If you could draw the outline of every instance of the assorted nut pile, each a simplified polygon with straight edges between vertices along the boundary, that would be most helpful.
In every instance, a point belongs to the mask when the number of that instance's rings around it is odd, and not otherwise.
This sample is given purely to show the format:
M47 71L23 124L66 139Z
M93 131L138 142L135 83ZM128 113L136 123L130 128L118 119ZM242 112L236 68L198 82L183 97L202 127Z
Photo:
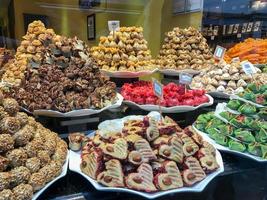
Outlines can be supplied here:
M1 131L0 138L0 199L19 199L30 200L35 192L44 187L46 183L48 183L60 174L67 155L67 145L63 140L59 138L57 134L45 128L39 123L35 121L32 117L28 117L26 113L18 112L19 108L18 103L13 99L9 98L3 99L3 95L1 93L0 106L0 119L1 117L0 126Z
M5 73L3 76L3 81L16 85L19 85L24 77L24 73L27 67L31 60L32 60L39 63L43 60L45 47L50 43L52 39L55 35L53 29L46 29L44 25L41 21L35 21L28 25L28 27L27 34L24 36L22 41L20 45L17 49L14 62L10 64Z
M143 120L129 120L124 122L124 127L120 133L106 133L102 134L100 129L94 137L88 139L87 143L80 138L81 135L75 135L75 141L83 143L81 159L81 171L93 179L106 186L111 187L124 187L135 190L150 192L179 188L187 186L191 186L204 179L209 174L220 168L215 158L216 154L215 148L210 144L203 140L201 136L192 129L192 127L188 127L183 130L171 119L166 117L158 123L154 118L145 116ZM71 141L74 142L74 137Z
M13 87L9 92L12 97L16 98L20 105L21 106L31 111L42 109L56 110L62 112L68 112L76 109L91 108L101 108L111 104L116 100L116 93L115 91L116 85L101 73L98 67L90 57L85 43L75 37L76 38L68 38L58 35L52 39L52 42L45 51L45 57L41 64L35 63L36 68L28 67L25 74L25 78L20 87Z
M110 32L109 36L105 37L100 37L100 41L98 46L91 48L91 52L93 57L97 62L101 69L109 71L132 71L153 70L155 67L151 58L151 53L147 46L147 42L144 38L143 33L143 28L139 27L120 27L119 31Z
M14 65L21 61L16 59L20 56L24 57L25 64L23 68L23 77L22 82L20 79L20 85L12 87L6 94L16 99L21 106L31 111L42 109L56 110L62 112L68 112L76 109L91 108L101 108L111 104L116 100L115 84L102 74L95 62L91 59L87 45L76 37L72 38L57 35L50 29L45 29L38 21L30 24L25 39L19 48ZM7 71L5 75L10 72ZM24 54L19 53L24 52Z
M230 64L226 64L225 62L220 62L218 66L206 71L204 71L199 75L195 77L194 77L192 82L191 87L196 89L199 88L207 90L205 91L213 92L217 91L218 92L224 92L230 94L241 92L246 87L248 83L252 82L255 80L260 83L261 82L266 82L266 75L264 79L264 74L261 74L259 69L257 67L256 69L258 73L254 75L254 79L250 76L245 74L240 63L241 62L234 62Z
M177 27L170 32L166 33L166 37L163 44L158 56L157 63L164 69L175 69L179 70L188 69L200 70L204 68L208 68L214 64L213 56L207 43L205 38L201 34L199 31L194 28L190 27L185 29L181 29Z

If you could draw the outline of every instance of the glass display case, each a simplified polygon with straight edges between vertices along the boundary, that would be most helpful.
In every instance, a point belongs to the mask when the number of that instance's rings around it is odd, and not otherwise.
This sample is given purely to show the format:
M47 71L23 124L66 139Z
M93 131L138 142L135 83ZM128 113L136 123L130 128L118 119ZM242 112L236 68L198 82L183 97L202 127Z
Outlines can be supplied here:
M266 36L267 0L60 0L0 0L0 7L0 200L17 199L49 199L53 200L70 199L232 199L267 199L267 41Z

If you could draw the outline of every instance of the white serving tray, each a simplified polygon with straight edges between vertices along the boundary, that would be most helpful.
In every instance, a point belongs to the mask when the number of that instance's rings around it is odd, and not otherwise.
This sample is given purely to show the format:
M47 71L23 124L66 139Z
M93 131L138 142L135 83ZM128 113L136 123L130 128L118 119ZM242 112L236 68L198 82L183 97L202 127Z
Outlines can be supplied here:
M68 150L68 152L65 163L64 164L62 168L62 171L60 175L45 185L42 189L37 192L33 194L32 200L34 200L38 199L39 196L48 188L55 182L61 178L65 176L66 176L68 168L68 165L70 153Z
M81 158L81 152L75 152L70 150L69 165L69 169L81 175L86 179L94 186L96 190L102 191L117 192L124 192L134 194L150 199L158 198L159 197L170 194L186 192L200 192L204 190L204 189L213 179L224 171L224 167L222 158L220 153L216 149L216 159L220 167L219 169L208 175L205 179L191 187L185 187L177 189L170 190L151 193L143 192L125 188L106 187L100 184L95 180L91 178L82 172L80 168ZM129 119L141 119L145 116L137 115L128 116L120 119L108 120L103 122L99 124L99 131L109 130L110 131L120 131L122 128L125 121ZM153 117L158 120L160 119L160 114L157 112L150 112L148 115ZM92 132L89 136L93 136L96 132ZM109 127L109 124L113 126Z
M217 149L220 151L227 152L241 157L248 158L254 160L258 162L267 162L267 160L257 156L252 155L248 153L241 152L229 149L229 148L219 144L211 138L205 133L197 129L193 126L194 129L207 141L211 144Z
M123 98L118 92L117 94L117 99L116 103L105 107L101 109L84 109L74 110L69 112L63 113L58 111L41 109L39 110L34 110L33 115L41 116L56 117L78 117L83 116L96 114L101 112L105 110L117 108L121 106L123 99ZM29 113L31 113L31 112L24 108L21 108L24 110Z
M133 72L131 71L111 71L101 70L102 73L110 77L117 78L136 78L147 75L150 75L158 71L157 67L156 69L155 69L151 71L146 70L142 71Z
M206 107L212 105L214 101L214 100L210 95L206 94L206 95L209 99L209 102L201 104L197 106L183 106L165 107L161 107L162 113L180 113L192 111L202 107ZM136 104L135 102L129 101L124 100L123 102L127 105L131 106L135 106L142 110L149 111L158 111L160 110L158 105L154 105L150 104L142 105Z
M207 93L213 97L221 98L225 99L229 99L230 98L230 94L224 93L225 92L212 91L214 92L209 92Z
M267 107L253 102L245 99L241 97L240 97L237 95L232 95L231 94L230 99L236 99L242 101L246 103L248 103L257 107L260 108Z
M187 73L192 75L196 75L200 74L200 71L195 70L191 69L178 70L172 69L160 69L162 70L158 70L163 74L169 76L179 76L180 73Z

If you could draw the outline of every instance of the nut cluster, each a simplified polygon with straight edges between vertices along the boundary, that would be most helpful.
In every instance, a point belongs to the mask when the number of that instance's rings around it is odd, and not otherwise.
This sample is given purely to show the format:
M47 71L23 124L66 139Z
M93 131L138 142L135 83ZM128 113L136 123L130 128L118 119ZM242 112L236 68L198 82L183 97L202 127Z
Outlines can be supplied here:
M109 36L105 37L100 37L100 41L98 46L91 48L91 53L93 57L97 62L101 69L109 71L135 71L150 70L155 67L151 58L151 53L147 46L147 42L144 38L143 33L143 29L140 27L120 27L119 31L110 32Z
M199 31L194 28L190 27L185 29L181 29L177 27L170 32L166 33L166 37L163 44L158 56L157 63L164 69L176 69L180 70L185 69L192 69L199 70L204 68L208 68L210 65L214 64L214 60L211 52L205 38L201 34Z
M59 138L57 134L45 128L39 123L35 121L32 117L28 117L26 113L18 112L19 106L15 99L7 98L5 99L1 98L0 109L0 114L1 118L0 123L0 128L1 132L0 137L0 199L31 199L34 192L39 190L60 174L67 155L67 146L65 142Z

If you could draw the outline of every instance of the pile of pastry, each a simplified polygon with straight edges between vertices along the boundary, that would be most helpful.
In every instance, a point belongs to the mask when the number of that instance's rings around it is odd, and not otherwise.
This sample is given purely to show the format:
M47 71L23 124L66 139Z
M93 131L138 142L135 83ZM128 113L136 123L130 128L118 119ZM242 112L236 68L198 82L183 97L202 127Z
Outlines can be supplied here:
M104 76L100 71L97 65L90 56L89 50L86 44L76 37L70 38L58 35L54 35L50 41L46 40L46 45L42 52L44 54L41 60L34 60L34 58L30 59L30 64L25 71L23 82L19 86L10 88L7 92L7 95L17 99L20 105L21 106L31 111L42 109L53 110L64 112L68 112L76 109L95 108L102 108L113 103L116 100L115 83L109 81L108 77ZM30 29L32 24L29 24L29 31Z
M147 42L144 38L143 33L143 28L139 27L120 27L118 31L112 32L106 37L100 37L100 41L98 46L91 48L91 53L93 57L97 62L101 69L109 71L136 71L151 70L155 68L154 64L151 60L151 53L147 46Z
M257 73L255 74L253 78L250 76L245 74L240 63L241 62L232 62L231 64L227 64L224 62L220 62L218 66L206 71L204 71L199 75L195 77L194 77L192 82L191 87L196 89L199 88L207 90L205 91L213 92L217 91L218 92L223 92L229 94L234 94L243 91L244 89L248 84L248 83L256 81L257 82L263 84L266 82L266 77L265 75L260 73L261 72L257 67L256 69Z
M24 77L24 73L27 67L31 60L35 62L39 63L43 60L45 52L44 51L45 48L55 35L54 30L52 29L46 29L44 25L41 21L35 21L29 24L27 32L18 48L15 57L15 61L9 65L3 77L3 81L16 85L19 85Z
M190 69L199 70L210 67L214 64L214 59L206 40L199 31L194 28L190 27L185 29L181 29L177 27L170 32L166 33L166 37L163 44L158 56L157 63L164 69L179 69L177 70Z
M0 136L0 199L21 199L30 200L35 192L44 187L46 183L50 182L60 174L67 155L67 145L63 140L59 138L57 134L45 128L39 123L35 121L32 117L28 117L26 113L19 112L19 104L13 99L9 98L3 99L3 95L1 93L0 102L0 127L1 131Z
M118 187L127 188L140 191L151 192L174 189L192 185L204 179L210 173L218 169L219 166L216 160L216 152L213 146L205 141L190 126L183 130L171 119L167 117L163 118L160 122L151 117L146 116L141 120L129 120L124 122L124 126L121 132L117 133L105 133L98 130L95 135L83 144L80 167L82 172L101 184L110 187Z

